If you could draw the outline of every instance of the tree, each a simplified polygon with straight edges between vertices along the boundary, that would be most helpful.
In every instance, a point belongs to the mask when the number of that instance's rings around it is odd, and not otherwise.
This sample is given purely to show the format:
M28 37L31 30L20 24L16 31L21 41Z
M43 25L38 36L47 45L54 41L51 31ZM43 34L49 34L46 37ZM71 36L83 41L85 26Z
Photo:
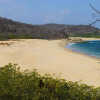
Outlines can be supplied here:
M95 15L100 15L100 11L99 11L90 4L89 4L92 9L96 12L96 14L92 14L93 17L97 16ZM100 21L100 19L96 19L95 21L90 24L91 25L93 25L99 21Z

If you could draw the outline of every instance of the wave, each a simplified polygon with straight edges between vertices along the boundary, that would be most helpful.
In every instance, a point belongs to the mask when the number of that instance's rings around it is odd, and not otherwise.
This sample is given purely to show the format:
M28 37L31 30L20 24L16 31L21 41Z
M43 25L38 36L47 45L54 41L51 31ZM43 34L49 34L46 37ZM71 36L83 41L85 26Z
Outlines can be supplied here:
M100 43L100 42L96 42L91 41L91 42L88 43Z
M89 42L92 43L96 43L94 42Z
M75 43L68 43L68 45L73 45L77 43Z

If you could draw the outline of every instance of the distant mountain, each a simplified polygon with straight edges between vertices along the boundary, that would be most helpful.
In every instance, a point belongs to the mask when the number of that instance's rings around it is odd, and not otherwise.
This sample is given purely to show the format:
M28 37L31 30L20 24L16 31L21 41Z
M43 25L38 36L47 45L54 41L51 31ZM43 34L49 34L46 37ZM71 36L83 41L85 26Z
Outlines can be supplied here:
M95 32L96 32L100 29L97 29L97 28L86 25L69 25L57 24L53 24L37 25L32 25L19 22L13 21L12 20L0 17L0 39L4 39L19 38L25 38L40 39L55 39L68 38L68 35L79 34L89 34Z
M52 29L61 30L65 32L69 35L80 34L88 34L95 33L99 33L100 29L87 25L70 25L56 24L45 24L44 26L49 29Z

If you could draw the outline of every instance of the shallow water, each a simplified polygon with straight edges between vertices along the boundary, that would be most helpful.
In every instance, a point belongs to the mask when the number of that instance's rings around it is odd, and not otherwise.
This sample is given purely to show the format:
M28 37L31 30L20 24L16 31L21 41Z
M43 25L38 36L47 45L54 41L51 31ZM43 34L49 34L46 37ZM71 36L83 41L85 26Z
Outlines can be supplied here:
M66 47L74 51L78 52L91 56L95 57L100 58L100 40L92 40L86 43L69 43Z

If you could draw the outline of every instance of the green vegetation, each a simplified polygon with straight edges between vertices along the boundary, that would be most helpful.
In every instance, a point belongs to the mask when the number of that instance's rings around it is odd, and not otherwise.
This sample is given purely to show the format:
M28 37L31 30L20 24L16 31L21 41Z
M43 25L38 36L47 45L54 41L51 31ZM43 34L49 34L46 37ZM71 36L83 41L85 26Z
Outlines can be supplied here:
M100 35L91 35L87 34L89 35L74 35L70 37L80 37L93 38L100 38Z
M20 68L16 67L16 65L14 65L10 64L0 68L0 100L100 100L100 88L94 88L93 86L89 86L80 82L70 82L72 81L67 82L63 79L53 78L49 75L47 74L43 76L39 75L35 69L31 72L27 71L27 70L23 72L20 71Z
M70 36L73 37L80 37L93 38L100 38L100 33L98 34L92 33L94 34L75 34Z
M34 38L30 35L17 35L13 34L5 35L1 34L0 37L0 41L11 39L32 39Z

